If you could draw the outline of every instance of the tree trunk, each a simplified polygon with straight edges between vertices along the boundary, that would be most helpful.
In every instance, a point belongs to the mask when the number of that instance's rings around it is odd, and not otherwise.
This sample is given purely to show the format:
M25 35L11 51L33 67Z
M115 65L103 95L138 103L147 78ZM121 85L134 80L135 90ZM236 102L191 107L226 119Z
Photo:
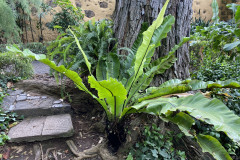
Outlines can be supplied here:
M115 36L119 41L119 47L131 47L136 39L141 27L142 22L147 22L150 24L155 20L159 13L166 0L116 0L116 5L114 15L113 17L114 21L114 28ZM168 35L168 37L162 41L162 45L156 52L153 59L166 55L169 51L174 45L179 43L182 38L190 35L190 26L192 15L192 0L170 0L168 7L166 11L166 15L170 14L173 15L176 19L175 23ZM189 53L188 49L190 44L185 44L183 47L179 48L176 52L177 61L172 68L168 70L162 75L157 75L152 85L158 86L159 85L167 80L175 78L184 79L189 78Z

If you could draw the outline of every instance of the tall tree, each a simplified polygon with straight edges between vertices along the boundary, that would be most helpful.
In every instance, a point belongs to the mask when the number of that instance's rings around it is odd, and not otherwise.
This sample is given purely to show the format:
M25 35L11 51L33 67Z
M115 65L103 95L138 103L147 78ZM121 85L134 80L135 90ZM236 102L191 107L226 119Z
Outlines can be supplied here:
M22 40L24 39L23 36L24 36L22 32L23 32L25 28L25 32L27 32L27 26L26 21L30 19L31 11L32 7L35 7L39 12L42 1L43 0L0 0L0 43L8 42L9 43L14 42L16 43L20 41L20 37L19 34L22 35Z
M136 39L140 31L143 22L147 22L150 24L155 20L166 0L116 0L116 5L114 15L113 17L114 21L114 29L116 38L119 40L119 47L131 47ZM166 55L172 47L180 42L181 38L185 37L190 35L190 26L192 15L192 0L170 0L167 11L166 10L166 15L170 14L174 16L176 19L175 23L172 29L167 38L162 41L162 45L156 52L154 57L157 58ZM173 67L168 70L164 75L158 75L152 84L157 86L165 81L169 79L175 78L184 79L189 77L189 49L189 44L185 44L185 45L176 51L177 62L175 63Z

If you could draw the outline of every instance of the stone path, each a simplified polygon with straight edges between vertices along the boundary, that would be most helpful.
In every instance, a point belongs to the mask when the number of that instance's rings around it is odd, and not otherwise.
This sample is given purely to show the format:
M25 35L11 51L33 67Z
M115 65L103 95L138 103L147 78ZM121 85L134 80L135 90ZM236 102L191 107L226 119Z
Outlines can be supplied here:
M42 95L38 93L26 92L23 90L18 89L14 90L8 90L8 96L4 97L3 106L2 104L4 110L16 112L19 115L24 115L25 119L17 125L10 129L8 136L10 137L10 142L19 142L28 141L26 142L40 141L54 138L65 137L69 137L73 135L73 127L71 119L71 106L67 103L63 102L62 100L52 96L48 95Z
M16 91L9 90L8 93L10 95L4 98L3 107L4 110L12 111L18 114L19 115L24 115L24 117L27 117L52 115L67 113L71 113L71 107L69 104L65 103L60 99L60 100L55 98L55 97L28 92L24 92L23 90L14 90Z
M72 136L73 132L73 128L71 118L72 117L68 114L63 114L61 115L50 116L38 117L28 118L21 122L21 123L14 127L10 130L8 135L11 139L10 138L10 142L20 142L25 141L29 142L36 141L40 141L49 139L54 138L63 137L67 137Z
M38 61L33 61L32 63L34 71L34 74L45 74L50 72L50 67Z

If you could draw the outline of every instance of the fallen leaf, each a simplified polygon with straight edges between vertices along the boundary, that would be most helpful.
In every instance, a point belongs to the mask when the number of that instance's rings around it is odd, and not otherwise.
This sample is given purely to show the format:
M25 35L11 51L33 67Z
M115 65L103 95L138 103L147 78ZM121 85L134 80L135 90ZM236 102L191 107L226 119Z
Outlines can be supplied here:
M227 93L223 93L221 94L227 97L232 97Z
M10 148L7 148L7 150L4 154L3 152L3 157L2 155L3 159L7 159L5 160L9 159L10 153Z
M24 146L14 146L13 145L12 150L17 150L14 152L18 153L22 152L24 150Z
M7 88L9 89L13 87L13 83L11 82L7 82Z
M11 128L17 125L18 123L19 122L15 122L11 124L10 123L9 128Z

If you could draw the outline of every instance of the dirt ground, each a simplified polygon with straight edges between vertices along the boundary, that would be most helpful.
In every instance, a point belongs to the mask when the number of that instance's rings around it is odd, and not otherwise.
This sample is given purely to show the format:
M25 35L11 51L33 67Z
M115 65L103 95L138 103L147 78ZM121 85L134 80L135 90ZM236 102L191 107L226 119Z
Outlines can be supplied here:
M8 143L4 146L0 148L0 154L4 155L5 159L14 160L35 160L35 157L40 154L40 158L47 160L71 160L75 157L68 147L66 143L67 140L72 140L78 148L79 151L82 151L86 149L90 148L94 145L98 144L98 143L105 135L95 131L94 126L95 123L100 121L102 117L93 117L89 115L85 114L80 115L74 114L72 118L74 129L74 136L69 138L63 138L48 140L40 142L26 143ZM91 158L91 160L101 160L100 156L99 157ZM37 147L39 149L33 149Z

